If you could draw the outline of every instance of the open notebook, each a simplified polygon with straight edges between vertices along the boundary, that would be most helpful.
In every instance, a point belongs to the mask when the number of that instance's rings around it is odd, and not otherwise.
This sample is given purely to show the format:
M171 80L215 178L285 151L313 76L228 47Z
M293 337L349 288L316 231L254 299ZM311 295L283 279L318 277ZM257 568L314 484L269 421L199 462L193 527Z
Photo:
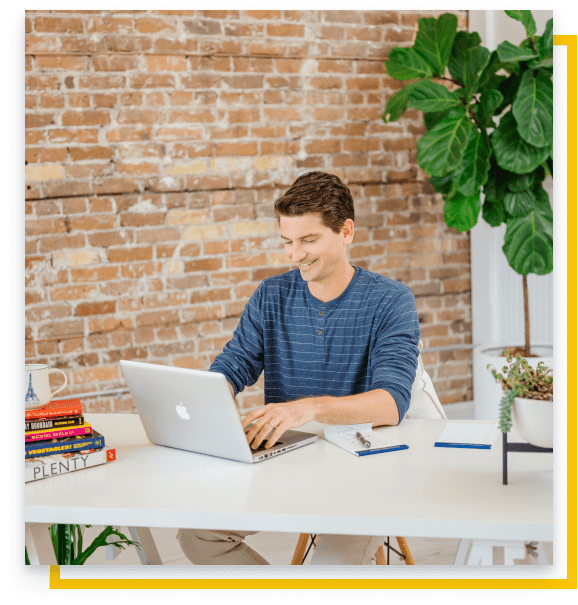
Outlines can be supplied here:
M387 437L381 433L377 433L372 430L372 423L364 423L366 424L329 426L324 429L324 438L335 445L357 456L363 456L380 453L405 449L409 449L407 445ZM366 441L370 443L370 447L366 447L362 441L357 436L358 431Z

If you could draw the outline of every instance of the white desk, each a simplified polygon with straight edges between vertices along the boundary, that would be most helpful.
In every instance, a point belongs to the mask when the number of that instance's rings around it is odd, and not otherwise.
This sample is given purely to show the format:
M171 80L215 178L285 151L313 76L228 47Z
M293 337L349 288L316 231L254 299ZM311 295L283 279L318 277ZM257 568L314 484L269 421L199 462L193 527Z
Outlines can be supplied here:
M106 444L117 448L117 461L105 465L25 484L25 522L30 523L60 523L147 527L227 529L396 536L409 536L500 540L553 541L553 463L551 453L509 453L508 486L502 485L501 432L491 450L436 448L432 445L447 422L473 422L457 420L404 420L399 426L378 429L410 446L405 450L358 458L323 440L270 460L252 465L156 446L148 442L138 415L86 414L86 420L105 436ZM302 429L322 435L323 424L311 423Z

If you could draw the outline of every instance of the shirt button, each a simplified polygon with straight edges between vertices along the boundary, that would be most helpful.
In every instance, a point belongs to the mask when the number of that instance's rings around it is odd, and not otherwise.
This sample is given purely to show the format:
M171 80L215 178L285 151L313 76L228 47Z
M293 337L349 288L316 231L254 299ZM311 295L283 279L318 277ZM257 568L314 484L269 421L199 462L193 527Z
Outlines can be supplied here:
M319 311L319 316L323 316L324 312L323 314L323 311Z
M319 329L317 332L318 335L321 335L322 333L321 329L320 331Z

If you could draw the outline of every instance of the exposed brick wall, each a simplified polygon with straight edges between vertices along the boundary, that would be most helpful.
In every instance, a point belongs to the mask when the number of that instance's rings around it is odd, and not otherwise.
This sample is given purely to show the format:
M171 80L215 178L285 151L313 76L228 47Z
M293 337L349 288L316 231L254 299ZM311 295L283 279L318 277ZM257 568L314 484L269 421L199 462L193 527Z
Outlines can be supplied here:
M419 16L437 16L439 12L389 11L26 11L26 359L65 370L70 385L63 394L107 389L125 385L117 361L124 358L205 370L230 337L249 297L262 279L289 269L272 210L272 201L306 170L317 169L335 173L349 185L356 203L356 237L350 249L350 262L407 283L415 292L425 348L471 342L469 238L445 227L441 197L434 193L416 163L416 137L424 132L421 113L411 111L399 122L386 126L380 119L386 100L400 85L385 75L383 60L392 47L411 43ZM423 355L443 403L471 399L471 353L456 351ZM131 411L133 402L128 396L85 400L88 411ZM245 409L261 403L262 381L238 397ZM457 11L460 28L466 28L467 11Z

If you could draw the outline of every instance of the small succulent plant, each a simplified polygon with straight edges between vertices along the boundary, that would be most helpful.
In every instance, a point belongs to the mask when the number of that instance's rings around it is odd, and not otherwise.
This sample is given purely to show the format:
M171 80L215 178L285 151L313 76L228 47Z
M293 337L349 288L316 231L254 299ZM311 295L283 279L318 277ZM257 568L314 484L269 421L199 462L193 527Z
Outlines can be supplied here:
M503 353L509 365L505 365L502 369L503 375L490 365L488 367L497 382L501 384L504 395L501 400L499 425L502 431L506 433L511 430L512 422L512 407L515 397L549 401L553 401L553 380L552 369L546 367L542 361L534 370L525 359L519 355L515 357L506 349Z

